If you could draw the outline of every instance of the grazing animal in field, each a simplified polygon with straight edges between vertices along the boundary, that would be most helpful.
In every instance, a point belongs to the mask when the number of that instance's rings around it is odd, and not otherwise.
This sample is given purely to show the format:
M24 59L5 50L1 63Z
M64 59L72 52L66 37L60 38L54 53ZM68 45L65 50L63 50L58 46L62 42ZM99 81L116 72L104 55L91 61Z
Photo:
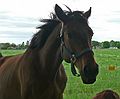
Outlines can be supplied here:
M23 54L19 55L12 56L8 56L0 58L0 63L1 61L0 68L0 99L63 99L63 93L66 85L67 79L65 71L62 62L64 60L69 63L71 63L71 69L72 73L76 76L80 75L84 84L91 84L95 82L96 81L96 77L98 73L98 66L95 60L94 61L94 56L93 52L91 48L91 41L93 33L92 29L89 27L88 23L88 19L91 13L91 7L87 12L75 11L63 11L56 3L55 8L55 14L52 15L52 19L44 19L40 21L46 23L43 25L38 27L39 31L34 35L28 48ZM75 67L73 66L76 66L80 74L77 73Z
M119 95L115 92L111 90L105 90L101 92L96 95L93 99L120 99Z

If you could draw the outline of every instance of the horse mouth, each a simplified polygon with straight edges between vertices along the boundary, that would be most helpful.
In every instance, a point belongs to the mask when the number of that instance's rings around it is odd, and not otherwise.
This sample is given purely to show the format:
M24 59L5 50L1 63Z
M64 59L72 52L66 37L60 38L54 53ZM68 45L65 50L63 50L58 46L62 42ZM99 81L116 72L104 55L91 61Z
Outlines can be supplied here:
M96 78L92 79L87 79L89 78L85 79L82 80L84 84L93 84L96 80Z

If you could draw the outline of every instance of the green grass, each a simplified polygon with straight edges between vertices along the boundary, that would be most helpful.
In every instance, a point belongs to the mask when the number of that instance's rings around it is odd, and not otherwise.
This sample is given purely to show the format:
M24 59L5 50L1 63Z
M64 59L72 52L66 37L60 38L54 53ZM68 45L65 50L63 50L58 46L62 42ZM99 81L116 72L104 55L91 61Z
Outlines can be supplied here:
M15 55L23 53L25 50L1 50L0 52L1 52L3 56Z
M70 66L71 65L64 62L65 68L68 78L68 80L66 88L64 94L64 99L92 99L93 96L95 96L95 94L103 90L107 89L111 89L116 92L120 95L120 50L113 49L115 50L109 49L110 50L106 49L102 49L98 50L94 50L95 54L95 56L96 60L99 65L99 73L97 77L97 79L95 83L91 85L87 85L83 84L80 78L81 77L74 77L71 73ZM6 56L7 55L12 55L19 54L24 52L24 50L2 50L2 54ZM109 65L113 65L116 66L117 69L113 71L109 71L108 68Z
M94 53L95 51L95 56L96 60L99 65L99 73L97 77L97 81L94 84L90 85L86 85L82 83L81 79L77 78L78 77L73 77L70 71L70 67L69 65L65 63L65 67L68 77L68 81L67 86L65 90L64 97L64 99L93 99L91 98L97 94L95 93L97 93L103 90L107 89L111 89L116 92L120 95L120 50L101 49L99 50L95 50ZM112 65L117 67L117 69L113 71L109 71L108 68L109 65Z

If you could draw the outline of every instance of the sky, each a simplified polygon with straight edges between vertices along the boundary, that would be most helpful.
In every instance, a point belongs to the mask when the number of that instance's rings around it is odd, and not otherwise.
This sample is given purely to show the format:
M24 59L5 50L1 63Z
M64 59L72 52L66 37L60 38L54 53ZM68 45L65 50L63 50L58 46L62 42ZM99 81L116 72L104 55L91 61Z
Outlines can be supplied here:
M35 34L37 32L36 27L42 24L42 23L39 22L39 20L45 18L49 18L50 12L53 12L55 4L58 4L62 9L67 10L67 8L63 5L65 4L70 7L73 11L78 10L82 11L86 11L91 7L92 7L92 11L91 16L89 19L89 24L91 28L92 28L94 33L93 40L100 41L109 41L111 40L120 41L120 8L119 3L120 5L120 0L0 0L0 43L4 43L7 42L19 44L28 40L30 41L34 33Z

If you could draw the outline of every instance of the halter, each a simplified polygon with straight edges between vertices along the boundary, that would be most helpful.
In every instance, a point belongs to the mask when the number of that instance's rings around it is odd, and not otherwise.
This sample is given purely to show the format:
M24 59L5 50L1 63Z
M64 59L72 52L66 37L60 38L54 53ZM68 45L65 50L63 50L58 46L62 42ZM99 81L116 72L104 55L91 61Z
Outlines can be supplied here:
M91 52L93 55L93 53L92 49L88 48L85 49L79 53L74 52L72 51L68 48L66 46L64 42L64 38L63 34L64 36L63 31L63 22L62 25L60 32L61 44L62 49L61 53L63 53L63 46L64 48L67 52L68 54L69 52L70 57L71 67L71 71L73 75L78 77L81 75L79 74L78 74L74 66L74 65L78 58L79 59L80 58L85 54L89 52Z

